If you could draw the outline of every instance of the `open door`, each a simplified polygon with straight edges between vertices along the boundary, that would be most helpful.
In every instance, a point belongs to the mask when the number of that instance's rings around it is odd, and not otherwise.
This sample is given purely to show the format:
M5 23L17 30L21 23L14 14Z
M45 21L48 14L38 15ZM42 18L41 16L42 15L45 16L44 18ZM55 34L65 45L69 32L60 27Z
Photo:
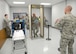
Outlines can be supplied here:
M30 37L33 38L33 34L32 30L33 32L32 27L34 27L32 23L32 19L33 9L37 9L38 11L36 12L39 12L40 19L39 20L40 23L39 26L40 24L39 29L40 34L39 35L40 37L44 37L44 23L43 25L44 17L44 9L43 5L39 5L31 4L33 5L29 5L29 27ZM37 17L39 18L38 15ZM34 11L34 13L35 13L35 12ZM37 14L36 13L36 15L37 15Z

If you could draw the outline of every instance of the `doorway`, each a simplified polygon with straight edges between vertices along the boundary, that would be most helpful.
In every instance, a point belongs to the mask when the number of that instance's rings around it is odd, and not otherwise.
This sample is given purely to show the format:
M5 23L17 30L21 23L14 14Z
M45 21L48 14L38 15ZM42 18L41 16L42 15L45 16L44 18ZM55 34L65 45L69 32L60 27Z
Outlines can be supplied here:
M43 5L35 5L35 4L29 5L29 32L30 32L30 37L33 38L35 34L38 34L33 32L35 30L33 29L35 26L38 27L39 30L38 32L40 32L40 34L38 36L39 36L43 38L44 37L44 24L43 24L43 21L44 21L44 8ZM36 15L36 18L38 18L39 19L39 24L38 25L37 24L33 26L33 23L32 22L35 22L33 21L33 17L32 16L34 14ZM39 13L36 13L36 11L33 11L33 10L36 10L39 11ZM40 16L40 19L39 19L39 16ZM37 23L37 22L36 22ZM39 26L38 26L39 25ZM37 31L36 32L37 32Z

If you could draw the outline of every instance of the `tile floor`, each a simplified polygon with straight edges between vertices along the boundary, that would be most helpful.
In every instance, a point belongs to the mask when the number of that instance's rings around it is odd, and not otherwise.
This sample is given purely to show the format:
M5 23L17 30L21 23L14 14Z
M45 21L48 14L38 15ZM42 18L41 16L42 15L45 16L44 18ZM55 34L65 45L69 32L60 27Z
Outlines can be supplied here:
M49 35L51 39L50 41L46 40L47 36L48 36L48 32L47 28L45 28L44 33L45 35L44 36L46 37L42 38L38 39L40 38L36 39L31 40L31 38L30 40L28 33L29 35L29 31L26 31L27 39L26 38L27 42L26 40L28 54L60 54L60 53L57 49L59 46L60 36L60 32L58 30L51 28L50 29L50 35ZM5 43L0 51L0 54L24 54L24 49L19 50L15 50L13 53L13 41L11 39L7 39ZM76 39L75 37L74 50L74 54L76 54L76 46L75 48L76 44Z

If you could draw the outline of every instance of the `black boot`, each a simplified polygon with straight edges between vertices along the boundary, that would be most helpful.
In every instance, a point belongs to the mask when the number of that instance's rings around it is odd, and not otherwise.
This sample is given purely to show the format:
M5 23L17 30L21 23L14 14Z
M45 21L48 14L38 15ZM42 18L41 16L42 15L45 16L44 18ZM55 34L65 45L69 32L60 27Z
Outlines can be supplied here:
M27 52L24 53L27 54Z
M60 51L60 48L58 48L58 51Z

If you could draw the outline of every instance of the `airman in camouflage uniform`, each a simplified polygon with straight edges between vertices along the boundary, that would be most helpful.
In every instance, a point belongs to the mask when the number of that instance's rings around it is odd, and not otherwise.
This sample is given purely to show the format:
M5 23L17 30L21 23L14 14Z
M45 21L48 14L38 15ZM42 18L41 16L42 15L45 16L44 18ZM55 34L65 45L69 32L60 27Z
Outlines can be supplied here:
M37 36L38 38L38 34L37 34L39 31L39 21L38 16L37 18L35 14L33 14L32 21L32 30L35 38Z
M7 38L12 38L10 37L11 31L11 30L9 26L10 19L9 21L8 18L8 14L5 14L4 17L5 17L3 21L3 28L4 28L6 32Z
M73 47L74 39L76 31L75 32L76 28L76 17L74 16L70 13L72 9L72 7L70 6L66 6L65 10L65 14L67 14L59 20L57 20L55 25L56 27L56 28L60 29L61 33L60 47L60 53L62 54L66 54L66 49L68 45L68 54L73 54Z
M29 17L27 13L25 17L26 28L29 29Z

